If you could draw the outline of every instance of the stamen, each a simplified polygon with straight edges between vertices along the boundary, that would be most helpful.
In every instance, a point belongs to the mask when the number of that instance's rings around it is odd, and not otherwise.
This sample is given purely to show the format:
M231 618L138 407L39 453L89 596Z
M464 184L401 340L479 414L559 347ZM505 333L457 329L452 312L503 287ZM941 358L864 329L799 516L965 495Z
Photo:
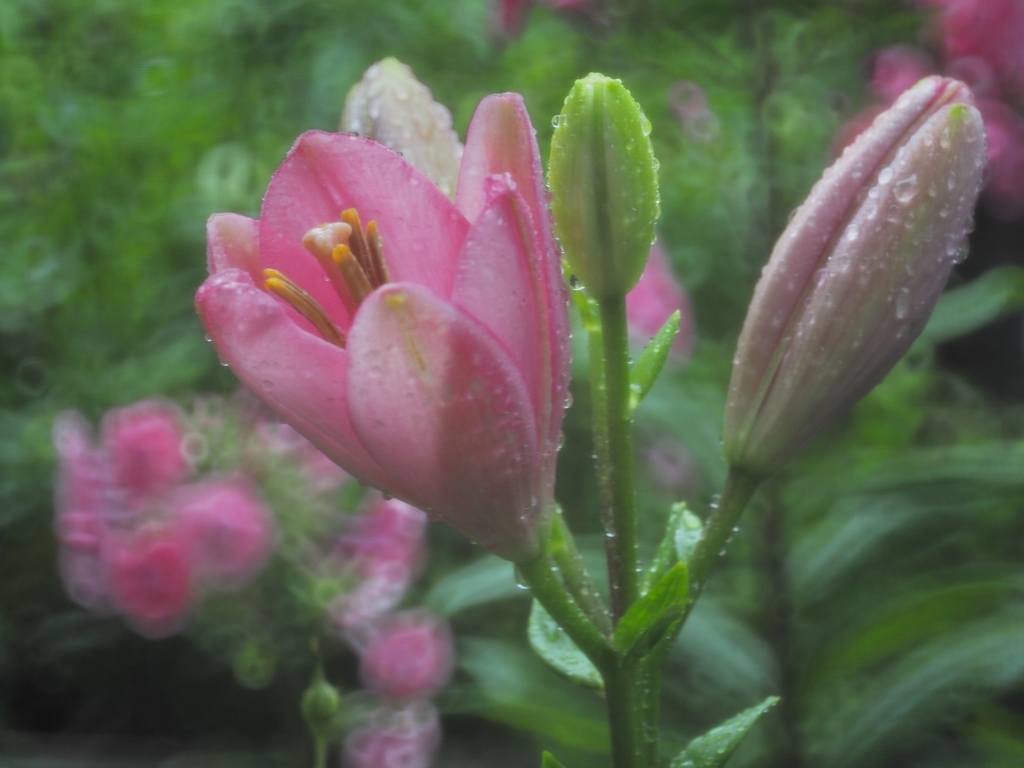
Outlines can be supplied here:
M272 269L264 269L264 275L266 279L264 284L265 288L286 301L315 327L326 341L344 349L345 343L344 337L324 310L309 293L305 291L279 271ZM346 246L336 246L341 248Z
M339 269L356 304L360 304L374 289L364 269L357 260L349 247L343 244L339 244L333 249L333 261Z
M371 263L373 264L374 270L375 285L378 287L391 281L389 272L383 254L383 248L376 221L372 219L367 226L366 231L366 238L368 242Z
M357 209L349 208L342 212L341 220L351 228L352 234L348 241L348 245L356 261L362 269L365 275L371 279L374 273L370 259L369 248Z
M342 222L332 222L309 230L303 237L303 245L317 260L350 316L354 316L359 303L351 293L347 283L332 257L333 250L337 245L347 243L352 232L351 226Z

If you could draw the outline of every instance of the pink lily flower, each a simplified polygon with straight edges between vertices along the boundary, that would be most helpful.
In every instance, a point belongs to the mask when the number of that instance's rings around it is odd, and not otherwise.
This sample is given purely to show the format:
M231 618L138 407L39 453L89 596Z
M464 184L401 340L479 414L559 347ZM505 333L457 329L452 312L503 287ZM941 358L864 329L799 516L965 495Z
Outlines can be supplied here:
M566 297L550 223L538 149L525 107L520 96L506 93L483 99L469 129L454 203L426 177L387 147L359 137L315 131L301 136L270 183L258 221L231 214L215 214L208 223L208 279L196 294L197 309L219 353L245 384L284 419L350 474L451 524L497 554L516 561L537 554L539 520L552 503L555 461L568 381L568 329Z

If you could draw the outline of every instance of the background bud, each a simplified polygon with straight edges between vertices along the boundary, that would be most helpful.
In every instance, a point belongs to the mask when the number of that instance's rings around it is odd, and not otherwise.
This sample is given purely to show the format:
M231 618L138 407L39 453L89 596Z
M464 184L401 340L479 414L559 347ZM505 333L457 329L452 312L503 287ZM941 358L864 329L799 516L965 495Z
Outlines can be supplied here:
M329 735L333 727L334 721L342 706L342 698L340 692L324 678L322 668L318 668L313 679L303 696L301 707L303 716L312 732L317 736L323 738Z
M955 81L932 76L905 93L864 132L823 175L776 244L755 293L737 346L722 437L727 461L755 475L771 475L883 378L922 330L955 263L962 259L985 163L984 126L965 86Z
M571 269L591 294L597 297L626 294L639 280L648 256L659 211L656 162L649 137L650 123L621 82L593 73L577 81L566 98L552 137L549 173L555 227Z
M454 199L463 147L452 127L451 114L444 106L434 101L430 90L417 79L409 67L393 58L386 58L367 69L361 81L351 89L345 103L339 130L370 138L402 154L403 158L433 181L448 197Z

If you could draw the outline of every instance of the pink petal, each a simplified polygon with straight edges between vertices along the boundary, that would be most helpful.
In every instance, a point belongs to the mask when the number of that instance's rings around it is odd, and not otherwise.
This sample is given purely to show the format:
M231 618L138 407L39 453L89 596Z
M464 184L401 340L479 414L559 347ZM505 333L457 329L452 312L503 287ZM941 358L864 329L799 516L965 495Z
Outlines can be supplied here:
M469 127L455 200L460 210L471 220L477 220L490 205L493 192L489 192L487 177L498 174L509 174L517 190L527 204L534 227L543 281L541 296L544 306L540 314L548 341L546 348L551 363L543 374L550 383L551 393L546 405L536 412L546 438L543 447L543 490L547 500L553 495L554 468L569 382L569 364L571 355L567 307L568 295L561 273L560 252L553 233L547 194L539 151L534 131L521 95L510 93L487 96L481 101Z
M488 95L479 104L468 129L456 194L456 204L470 222L479 217L489 203L486 181L489 176L508 173L526 202L546 246L554 241L548 212L548 200L539 150L524 102L518 93Z
M455 526L487 548L511 560L536 554L536 523L540 512L537 475L539 460L533 410L525 384L509 355L488 331L468 315L419 285L394 282L372 293L361 306L349 338L349 409L355 429L367 451L391 471L396 495Z
M209 273L213 274L226 269L235 268L245 270L257 284L262 283L259 255L259 222L241 215L230 213L219 213L210 217L207 223L207 260Z
M243 270L229 269L213 275L200 287L196 297L197 310L220 355L245 385L318 448L347 471L369 483L386 489L385 474L361 446L353 431L345 401L346 375L349 357L345 351L300 328L289 318L281 302L255 286Z
M311 227L338 220L343 209L356 208L364 225L376 219L392 280L418 282L446 298L450 293L456 257L469 225L449 199L429 180L390 149L364 138L311 130L300 137L271 181L261 209L260 230L261 267L279 269L311 294L344 331L351 319L315 260L300 244L304 235Z
M525 380L536 414L550 412L550 356L542 272L529 213L522 198L514 188L509 176L500 177L491 177L490 204L474 222L464 243L452 293L452 301L482 323L501 341ZM542 443L547 437L542 431L537 438Z

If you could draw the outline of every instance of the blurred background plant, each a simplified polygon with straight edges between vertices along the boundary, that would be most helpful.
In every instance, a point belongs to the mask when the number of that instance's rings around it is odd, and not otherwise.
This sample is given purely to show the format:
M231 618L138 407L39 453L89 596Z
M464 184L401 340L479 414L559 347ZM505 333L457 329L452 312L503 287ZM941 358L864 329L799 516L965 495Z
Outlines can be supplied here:
M652 121L662 197L660 243L692 306L689 360L682 353L637 412L643 530L650 546L678 500L702 516L725 477L718 443L729 367L747 302L773 241L823 168L839 128L877 100L890 46L917 46L912 60L949 71L965 55L996 72L1002 122L1020 121L1024 16L1019 0L895 3L878 0L642 0L576 3L400 0L159 0L143 4L112 0L9 0L0 6L0 227L5 245L0 301L0 754L11 765L89 765L116 758L154 765L298 765L310 758L299 702L314 670L307 613L269 646L248 636L236 606L259 606L236 593L209 591L184 632L159 641L143 639L118 618L96 616L70 601L61 582L53 526L56 453L50 438L57 415L73 408L95 423L108 409L151 397L189 407L186 424L237 386L206 343L191 298L205 274L203 221L215 210L257 215L261 191L296 135L309 128L336 129L345 95L370 64L390 54L405 62L451 112L461 137L481 95L510 89L523 93L546 152L550 123L572 81L595 69L623 79ZM784 698L732 758L736 766L1016 766L1024 762L1024 381L1020 311L1024 304L1024 223L1012 209L991 207L991 192L977 212L971 250L921 341L878 389L758 498L670 658L663 710L667 736L679 743L775 693ZM536 765L536 744L553 746L567 766L603 765L607 742L601 698L564 683L532 656L523 633L530 607L511 570L440 526L429 526L432 556L422 581L406 598L450 619L458 641L456 682L438 698L445 734L440 765ZM557 493L594 570L602 569L591 463L585 349L578 346ZM278 551L266 573L285 567L291 514L332 533L360 499L354 483L331 493L330 512L303 517L294 497L302 485L277 472L260 492L279 522ZM355 655L329 652L323 641L324 676L350 690L360 686ZM366 720L431 739L431 712L376 721L368 699ZM278 669L265 685L239 686L238 676L265 674L269 664ZM231 462L188 469L199 474L238 468Z

